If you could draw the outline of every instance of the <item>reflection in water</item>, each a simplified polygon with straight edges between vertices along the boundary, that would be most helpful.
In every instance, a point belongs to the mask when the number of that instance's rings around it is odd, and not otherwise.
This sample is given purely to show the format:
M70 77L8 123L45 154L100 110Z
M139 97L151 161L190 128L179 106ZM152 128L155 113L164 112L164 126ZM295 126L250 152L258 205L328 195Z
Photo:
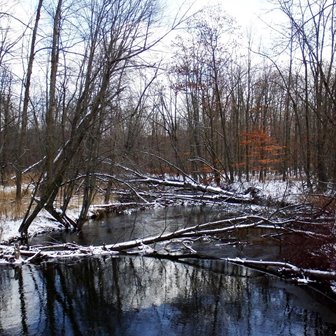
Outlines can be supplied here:
M172 232L178 229L197 224L222 219L232 215L238 216L243 211L248 211L246 207L239 206L225 207L198 206L188 207L179 206L163 208L151 209L143 211L137 211L127 215L119 216L115 214L101 220L92 220L85 224L81 232L74 234L67 232L56 232L49 235L45 235L38 236L30 240L31 245L38 244L61 242L75 242L84 245L96 245L109 244L161 234L164 232Z
M336 312L317 302L302 288L290 285L280 280L237 266L218 261L202 261L196 266L157 259L125 257L121 258L95 258L78 261L71 264L49 263L37 267L25 266L18 270L4 269L0 274L0 335L176 335L333 335L336 330Z

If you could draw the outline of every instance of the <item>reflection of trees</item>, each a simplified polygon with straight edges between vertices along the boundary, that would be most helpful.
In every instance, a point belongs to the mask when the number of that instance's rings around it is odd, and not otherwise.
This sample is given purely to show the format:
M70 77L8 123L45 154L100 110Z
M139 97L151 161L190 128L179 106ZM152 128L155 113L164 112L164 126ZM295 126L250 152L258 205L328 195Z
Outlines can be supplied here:
M234 330L245 330L247 336L266 325L265 330L273 330L274 325L284 332L302 332L294 322L298 320L307 327L316 325L317 321L314 316L293 311L290 315L286 313L286 300L271 296L269 278L259 277L243 268L216 264L217 269L222 266L221 272L213 273L207 269L188 266L170 262L144 258L123 258L121 259L96 259L79 263L69 267L62 265L53 265L57 271L57 277L53 276L55 285L68 305L63 304L63 313L71 320L71 315L76 316L81 329L99 328L113 334L122 333L126 330L136 333L140 325L144 328L168 328L176 328L181 332L191 335L202 334L223 334L223 329L229 334L236 334Z
M28 335L27 320L27 313L25 297L24 290L24 285L22 271L21 267L19 267L15 269L15 278L18 282L19 295L20 303L21 323L22 327L22 334L24 335Z
M10 276L6 269L0 272L0 332L1 336L3 333L3 316L2 312L4 312L9 303L9 297L5 295L7 294L9 290L10 286Z
M58 335L60 330L62 333L70 327L76 335L81 333L80 332L79 322L75 313L76 311L73 307L73 298L69 289L72 286L68 286L69 282L67 282L62 272L59 272L58 268L53 268L50 264L46 268L42 269L44 276L46 295L48 323L47 327L53 335Z
M23 268L18 274L19 297L22 297L21 310L16 312L22 335L37 331L43 335L91 335L139 335L151 330L151 335L172 334L205 335L239 335L243 330L245 335L254 335L259 332L279 331L279 335L304 334L316 329L316 335L323 330L320 317L308 310L297 308L292 296L282 289L273 287L274 280L242 267L231 265L223 261L197 261L197 266L147 258L130 258L93 258L70 264L50 263L36 268ZM3 297L1 297L0 306L10 313L10 306L3 306Z

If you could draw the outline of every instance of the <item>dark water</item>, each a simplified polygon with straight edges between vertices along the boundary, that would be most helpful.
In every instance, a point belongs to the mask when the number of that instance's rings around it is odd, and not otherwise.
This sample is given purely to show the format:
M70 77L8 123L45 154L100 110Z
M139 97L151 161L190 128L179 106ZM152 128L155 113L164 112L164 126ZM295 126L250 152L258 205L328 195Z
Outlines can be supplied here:
M160 234L164 232L172 232L178 229L198 224L225 218L233 215L238 216L245 211L249 211L249 208L246 209L240 206L232 206L225 207L211 206L198 207L200 206L188 207L172 207L153 209L142 211L135 211L128 215L118 216L112 216L99 221L91 221L84 225L83 229L80 233L74 234L68 234L64 232L53 233L52 235L46 235L37 237L32 240L30 244L36 244L48 242L52 243L57 242L76 242L85 245L101 245L104 243L113 243Z
M274 277L221 261L187 260L183 263L140 257L76 259L70 262L47 263L37 266L26 266L16 269L2 268L0 274L0 335L206 335L336 335L336 307L321 294L303 286L296 286ZM222 210L194 209L195 215L188 209L185 217L182 209L160 210L119 217L87 226L84 232L88 244L111 239L117 241L162 230L162 225L169 231L171 223L178 227L189 225L194 221L203 221L225 216ZM72 234L64 235L55 234L43 238L50 241L73 240L81 241L84 237ZM219 246L209 253L229 253L228 247ZM231 249L236 254L245 252ZM272 249L265 247L269 254Z

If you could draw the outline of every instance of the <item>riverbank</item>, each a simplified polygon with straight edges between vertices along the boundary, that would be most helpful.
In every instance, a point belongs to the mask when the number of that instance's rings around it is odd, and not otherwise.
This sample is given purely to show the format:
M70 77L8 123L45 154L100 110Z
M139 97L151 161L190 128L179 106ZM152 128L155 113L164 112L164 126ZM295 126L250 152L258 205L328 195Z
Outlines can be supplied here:
M242 194L251 189L257 192L259 197L265 200L270 200L293 204L304 201L304 187L301 181L284 181L276 179L271 179L261 183L256 180L249 182L236 182L229 186L229 190L234 193ZM22 221L23 215L21 216L15 215L16 219L11 218L10 212L5 211L6 215L2 215L0 218L0 244L7 244L16 240L20 237L18 231ZM47 211L43 210L35 219L29 228L29 238L43 233L64 230L64 226L56 222ZM80 203L77 199L75 204L71 209L67 211L67 215L75 221L78 217L80 209ZM13 187L6 188L2 188L2 192L9 202L13 203L9 196L13 191ZM108 208L107 204L102 205L96 204L91 207L94 213L100 207L101 209Z
M47 211L43 210L36 218L29 228L29 237L33 237L39 234L50 232L59 231L64 230L64 226L56 222L50 215ZM1 230L0 233L0 244L8 244L15 241L20 238L19 232L19 228L22 222L22 219L8 220L2 219L0 226ZM69 216L74 219L78 216L78 211L74 210L70 210Z
M86 224L81 235L85 241L74 242L75 236L70 233L71 246L62 245L64 252L74 256L83 256L120 253L129 253L160 257L159 251L148 252L151 244L161 242L169 246L176 243L175 239L183 241L181 247L187 249L187 253L182 254L182 257L190 256L194 258L199 254L197 245L190 246L183 243L188 236L188 242L200 240L196 237L204 236L213 243L212 250L216 248L218 240L220 240L219 249L233 245L237 247L236 255L227 254L225 258L239 258L235 260L251 263L247 267L258 268L253 263L257 260L263 260L263 267L267 271L276 265L275 273L301 284L327 283L335 294L334 272L336 263L335 255L336 247L334 234L332 230L333 221L335 217L334 212L321 212L321 208L309 205L300 190L298 184L278 181L271 181L263 184L254 183L233 185L228 193L247 196L246 192L250 187L257 191L259 197L270 202L229 203L221 200L209 202L196 197L193 203L185 198L179 204L173 203L168 206L180 205L185 210L196 204L201 207L206 205L213 222L198 218L194 228L188 228L190 221L182 225L183 231L174 226L181 220L174 218L169 224L164 222L164 227L159 229L152 238L149 231L153 224L152 219L143 221L137 216L137 227L142 224L143 228L133 237L127 237L119 244L112 242L103 235L101 246L97 240L90 236L90 227L97 231L100 227L94 222ZM56 242L52 232L64 230L64 226L54 220L47 211L42 211L29 228L29 237L50 232L51 245ZM110 212L118 206L116 214L131 214L129 206L137 205L136 209L146 210L142 203L116 203L108 205L92 205L90 215L102 211ZM4 220L1 225L2 231L1 242L7 244L19 239L18 230L22 220ZM60 251L44 250L47 246L40 250L29 250L33 257L56 258L60 257ZM191 196L182 189L169 187L168 191L169 195L181 196ZM282 255L275 255L269 252L259 255L258 250L265 250L268 245L272 251L276 244ZM74 221L79 216L79 201L77 207L73 206L67 213ZM116 233L120 240L120 224L127 216L114 218L119 224L109 231ZM155 201L145 204L153 207L166 208L156 195ZM15 246L11 245L12 250L5 259L9 263L15 253ZM215 215L216 210L225 217L219 222ZM170 228L174 234L165 236L161 233ZM281 207L282 203L291 203L291 206ZM284 263L290 265L289 269L285 269ZM179 259L180 255L172 257ZM91 244L95 247L94 253ZM56 241L62 244L62 240Z

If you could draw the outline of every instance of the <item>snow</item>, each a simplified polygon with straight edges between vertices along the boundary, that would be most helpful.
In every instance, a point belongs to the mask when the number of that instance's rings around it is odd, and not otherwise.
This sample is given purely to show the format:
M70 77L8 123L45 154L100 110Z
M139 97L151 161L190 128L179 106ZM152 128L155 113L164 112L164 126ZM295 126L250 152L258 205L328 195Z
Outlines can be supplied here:
M63 225L56 222L51 217L47 211L42 210L32 223L29 228L29 236L34 236L41 233L49 232L57 230L61 230L64 229ZM2 244L7 243L16 239L20 237L19 231L18 231L22 221L22 219L10 220L3 218L0 221L0 243ZM67 215L72 218L76 218L79 212L75 210L71 210Z
M258 195L264 198L270 197L274 200L285 201L289 203L296 203L303 193L304 189L301 181L290 180L288 181L283 181L279 179L273 178L275 179L269 179L264 182L260 182L256 180L253 180L249 182L234 182L232 185L232 189L237 192L242 193L250 187L257 188L260 192Z
M305 278L297 278L296 280L299 285L308 285L311 281L307 278L303 277Z
M336 294L336 281L332 281L331 283L331 287L332 291Z

